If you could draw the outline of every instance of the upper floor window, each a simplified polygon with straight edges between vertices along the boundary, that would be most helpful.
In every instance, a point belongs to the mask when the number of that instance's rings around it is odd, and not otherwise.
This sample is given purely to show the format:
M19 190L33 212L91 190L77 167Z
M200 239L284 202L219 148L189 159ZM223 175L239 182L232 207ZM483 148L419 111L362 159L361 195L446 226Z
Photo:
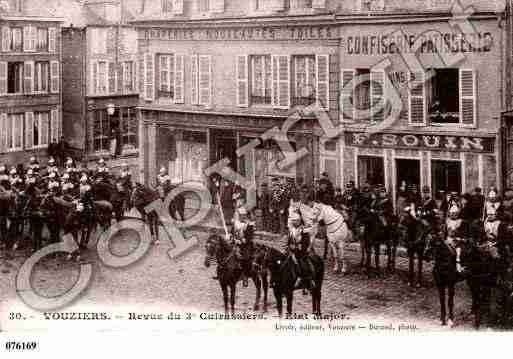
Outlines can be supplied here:
M360 10L363 11L381 11L385 9L385 0L360 0Z
M132 61L125 61L122 65L123 90L124 93L131 93L135 91L135 71L134 62Z
M23 93L24 75L24 62L9 62L7 68L7 93L12 94L19 94Z
M108 63L105 61L100 61L92 63L92 79L91 83L92 87L92 94L107 94L107 87L109 82L108 79Z
M316 73L315 72L315 56L294 56L294 74L295 78L294 85L294 98L293 103L296 105L309 105L315 102Z
M255 55L250 57L250 71L252 75L251 78L251 103L256 104L264 104L271 105L271 88L272 82L271 55Z
M48 29L46 28L38 28L37 31L37 51L48 51Z
M23 51L23 30L22 28L14 27L15 28L10 28L11 42L10 46L10 50L14 52L19 52Z
M48 89L49 75L49 62L35 62L34 79L34 92L48 92L49 88Z
M107 52L107 45L108 29L106 28L92 28L91 31L90 41L91 47L91 52L94 54L106 54Z

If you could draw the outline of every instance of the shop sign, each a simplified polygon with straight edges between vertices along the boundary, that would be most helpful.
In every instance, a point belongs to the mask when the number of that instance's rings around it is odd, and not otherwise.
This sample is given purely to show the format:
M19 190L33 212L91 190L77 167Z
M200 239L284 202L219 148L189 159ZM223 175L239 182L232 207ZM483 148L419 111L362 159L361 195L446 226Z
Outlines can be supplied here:
M345 144L349 146L380 148L391 148L410 149L429 150L452 151L466 152L493 153L495 140L494 138L490 138L467 136L453 136L422 134L408 134L376 133L372 134L364 133L353 133L347 132L345 135Z

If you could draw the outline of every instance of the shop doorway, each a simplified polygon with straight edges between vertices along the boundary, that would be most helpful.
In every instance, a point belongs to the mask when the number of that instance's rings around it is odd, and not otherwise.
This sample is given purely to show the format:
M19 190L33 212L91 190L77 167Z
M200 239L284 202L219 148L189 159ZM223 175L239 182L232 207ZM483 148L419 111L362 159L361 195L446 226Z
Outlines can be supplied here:
M415 186L415 188L420 189L420 161L415 159L396 159L396 188L399 189L404 181L408 187L405 188L409 189Z
M358 156L358 185L361 187L366 184L373 186L385 184L384 163L384 159L382 157L368 156Z
M236 172L238 168L238 164L236 152L237 148L237 141L236 136L234 131L214 130L216 131L212 131L212 137L214 145L214 152L215 154L214 163L223 159L228 158L231 162L227 165Z
M461 161L451 161L433 160L432 163L432 185L433 193L437 193L440 191L462 193Z

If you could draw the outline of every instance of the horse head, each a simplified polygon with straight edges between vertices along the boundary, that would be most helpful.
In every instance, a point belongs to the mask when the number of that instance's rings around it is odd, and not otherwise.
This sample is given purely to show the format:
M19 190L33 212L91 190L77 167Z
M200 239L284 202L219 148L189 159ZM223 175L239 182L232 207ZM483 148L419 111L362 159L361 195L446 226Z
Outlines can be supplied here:
M216 234L212 234L207 240L205 244L205 248L206 254L204 262L205 267L209 267L212 259L215 258L223 241L222 237Z

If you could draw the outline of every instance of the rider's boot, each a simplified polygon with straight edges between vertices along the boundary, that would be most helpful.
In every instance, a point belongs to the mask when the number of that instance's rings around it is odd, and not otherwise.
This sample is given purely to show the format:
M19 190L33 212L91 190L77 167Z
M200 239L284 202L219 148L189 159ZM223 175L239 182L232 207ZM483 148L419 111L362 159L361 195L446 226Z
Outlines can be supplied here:
M249 284L248 281L248 277L244 275L243 278L243 287L247 288Z

